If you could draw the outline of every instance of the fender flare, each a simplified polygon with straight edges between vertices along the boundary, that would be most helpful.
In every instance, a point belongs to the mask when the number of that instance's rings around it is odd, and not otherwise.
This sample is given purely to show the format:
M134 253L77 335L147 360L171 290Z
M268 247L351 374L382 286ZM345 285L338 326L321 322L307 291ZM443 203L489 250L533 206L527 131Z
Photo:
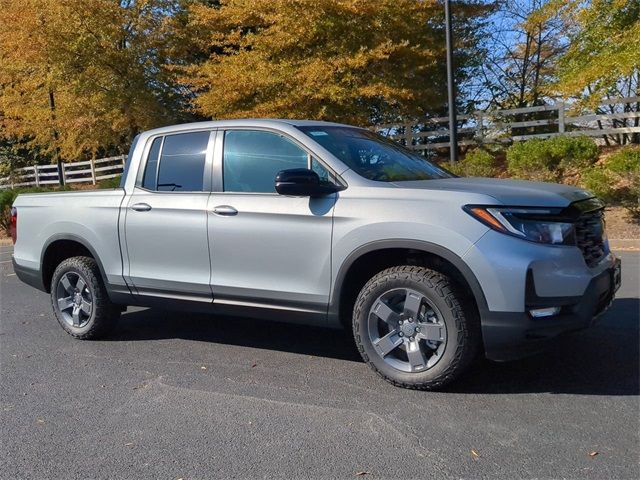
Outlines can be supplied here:
M335 319L339 316L340 308L340 296L347 273L356 260L366 254L377 250L390 249L411 249L439 256L453 265L461 274L470 288L481 316L488 311L488 305L483 290L475 275L462 258L447 248L427 241L406 239L389 239L373 241L363 245L349 254L339 268L331 293L331 301L329 307L329 317Z
M55 234L46 240L43 246L40 258L40 267L43 286L49 291L49 287L45 282L44 276L45 272L44 267L44 263L45 255L48 249L54 242L63 240L68 241L72 241L80 244L90 252L97 264L104 284L109 291L108 285L109 285L102 262L101 261L95 250L87 240L75 234Z

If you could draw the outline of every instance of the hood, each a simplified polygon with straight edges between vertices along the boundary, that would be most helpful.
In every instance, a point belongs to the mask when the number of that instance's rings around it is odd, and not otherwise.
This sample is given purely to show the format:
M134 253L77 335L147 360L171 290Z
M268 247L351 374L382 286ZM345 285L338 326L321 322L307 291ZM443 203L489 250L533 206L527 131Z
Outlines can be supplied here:
M588 192L572 186L550 183L488 178L447 178L441 179L414 181L395 182L394 185L401 188L454 191L486 195L492 197L500 203L509 206L517 206L564 207L576 201L592 198L594 196Z

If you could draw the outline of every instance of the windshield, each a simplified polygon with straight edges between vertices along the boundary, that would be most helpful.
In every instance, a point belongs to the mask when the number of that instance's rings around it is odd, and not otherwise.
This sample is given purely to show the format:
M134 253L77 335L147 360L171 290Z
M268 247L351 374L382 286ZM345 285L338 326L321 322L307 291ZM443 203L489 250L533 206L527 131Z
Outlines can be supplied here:
M390 140L370 131L351 127L333 126L320 126L303 126L297 127L303 132L329 151L358 174L370 180L389 182L446 178L452 177L453 175L417 154Z

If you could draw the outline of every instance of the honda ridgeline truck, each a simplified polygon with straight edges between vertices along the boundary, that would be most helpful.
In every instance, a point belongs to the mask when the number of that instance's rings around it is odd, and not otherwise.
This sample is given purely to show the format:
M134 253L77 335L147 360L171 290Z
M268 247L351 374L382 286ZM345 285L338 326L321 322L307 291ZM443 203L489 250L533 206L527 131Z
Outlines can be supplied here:
M361 356L379 375L398 386L420 389L439 388L457 377L480 354L500 362L533 353L559 334L588 327L611 303L620 284L620 261L611 253L604 230L603 204L590 193L571 186L480 178L458 178L419 155L368 130L332 123L280 120L236 120L179 125L141 133L132 145L119 189L19 195L12 208L15 243L13 263L16 274L24 282L51 295L53 311L63 329L78 339L96 339L108 334L127 305L193 310L235 316L237 323L248 317L352 329Z

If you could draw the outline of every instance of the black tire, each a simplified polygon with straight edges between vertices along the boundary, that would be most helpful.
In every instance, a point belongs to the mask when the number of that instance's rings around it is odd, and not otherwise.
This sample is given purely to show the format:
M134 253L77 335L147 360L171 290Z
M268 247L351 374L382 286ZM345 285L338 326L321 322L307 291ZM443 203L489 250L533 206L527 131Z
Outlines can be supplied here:
M385 380L399 387L423 390L439 389L456 379L469 365L478 353L481 340L480 327L475 308L452 279L441 273L427 268L415 266L396 266L382 271L369 280L359 294L355 303L353 315L353 331L356 344L364 360ZM371 338L372 322L380 322L378 316L371 310L387 292L402 291L404 288L423 296L421 307L427 309L426 304L434 306L430 313L438 311L438 325L444 324L446 333L443 341L438 344L441 348L433 366L427 368L428 362L412 371L404 371L389 364L397 361L393 356L390 362L387 357L377 351ZM408 358L407 347L393 347L404 349L404 353L394 350L398 356ZM420 340L421 349L428 350L424 340ZM402 328L396 326L397 335L401 335ZM409 341L405 334L401 341ZM414 333L412 338L418 338L419 333ZM394 336L395 342L400 338Z
M114 328L120 315L120 308L111 302L106 291L98 266L95 260L89 257L78 256L66 259L59 264L54 272L51 282L51 300L54 313L59 323L66 332L75 338L84 340L97 339L104 337ZM62 307L67 306L61 296L70 292L64 286L62 281L63 276L69 283L69 279L81 279L84 284L83 292L86 299L90 300L90 313L81 313L83 320L76 323L71 314L76 308L68 307L63 311ZM70 293L68 298L74 298L74 294Z

